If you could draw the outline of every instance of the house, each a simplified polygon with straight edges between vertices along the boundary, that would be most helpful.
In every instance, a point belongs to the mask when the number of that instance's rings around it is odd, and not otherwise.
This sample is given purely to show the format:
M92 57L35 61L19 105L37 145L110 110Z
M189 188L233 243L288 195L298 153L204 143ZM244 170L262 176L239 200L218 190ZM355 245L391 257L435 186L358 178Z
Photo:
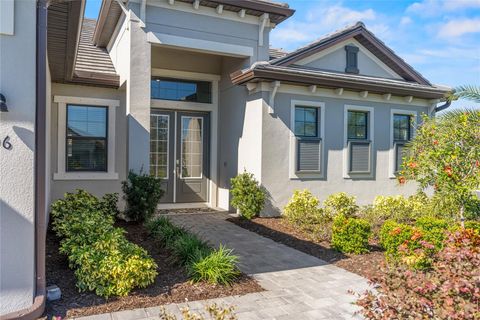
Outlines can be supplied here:
M416 186L398 186L395 179L405 143L412 138L421 114L434 115L449 88L433 85L391 50L360 22L289 53L269 48L269 32L295 12L286 5L263 0L104 0L97 20L83 19L85 1L25 1L1 0L0 4L1 136L1 182L0 186L1 224L0 312L2 318L33 317L42 312L45 297L44 247L48 205L66 192L81 188L98 195L120 191L129 170L148 172L161 179L165 193L161 206L169 208L203 205L229 210L229 180L243 170L253 173L269 193L265 215L278 215L294 190L307 188L322 199L332 193L343 191L356 195L360 203L368 203L378 194L411 194Z

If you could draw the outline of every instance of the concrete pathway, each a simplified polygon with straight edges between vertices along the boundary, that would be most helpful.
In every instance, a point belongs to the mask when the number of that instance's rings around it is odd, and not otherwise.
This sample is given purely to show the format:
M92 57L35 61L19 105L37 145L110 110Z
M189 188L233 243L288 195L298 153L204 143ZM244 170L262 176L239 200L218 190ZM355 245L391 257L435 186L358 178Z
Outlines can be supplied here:
M204 306L213 303L227 306L232 305L236 306L235 311L239 319L251 320L264 319L326 319L362 319L353 313L359 308L351 303L356 299L348 290L362 292L369 287L366 279L330 264L324 261L258 235L225 220L229 215L222 213L210 213L206 214L173 214L169 216L174 223L194 232L206 241L215 246L223 244L232 249L240 258L241 262L239 266L243 272L254 277L266 291L257 293L200 301L188 302L190 310L204 313ZM158 319L160 307L144 308L81 318L83 320L119 320ZM165 305L166 309L176 315L180 319L180 309L187 305L186 303Z

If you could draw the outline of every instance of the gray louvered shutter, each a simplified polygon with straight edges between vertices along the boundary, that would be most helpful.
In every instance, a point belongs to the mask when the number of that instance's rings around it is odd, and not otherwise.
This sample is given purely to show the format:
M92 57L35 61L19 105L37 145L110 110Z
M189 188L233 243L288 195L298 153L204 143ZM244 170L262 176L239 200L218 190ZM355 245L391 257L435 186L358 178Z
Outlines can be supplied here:
M370 142L350 142L350 172L370 172Z
M396 143L396 165L395 170L398 171L401 169L402 164L402 160L405 155L405 144L403 143Z
M297 171L320 171L321 155L321 139L298 139L297 142Z

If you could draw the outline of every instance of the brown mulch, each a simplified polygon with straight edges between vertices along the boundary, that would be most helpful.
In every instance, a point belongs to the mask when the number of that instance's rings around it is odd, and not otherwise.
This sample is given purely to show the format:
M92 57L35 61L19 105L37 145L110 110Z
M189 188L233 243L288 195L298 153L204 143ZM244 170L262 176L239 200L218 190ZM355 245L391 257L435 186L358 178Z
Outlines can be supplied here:
M56 285L61 288L62 296L60 300L47 303L44 319L49 318L54 315L70 318L138 308L157 306L169 303L178 303L188 301L200 300L258 292L263 290L256 281L243 274L233 286L223 286L204 283L190 283L183 267L173 264L170 252L149 236L143 225L134 223L117 222L117 226L126 229L128 239L146 249L158 265L158 274L154 283L146 288L133 290L129 296L105 299L91 292L85 292L79 293L77 288L73 270L69 269L67 258L59 253L59 240L51 230L47 233L46 264L46 271L47 285Z
M380 268L385 261L384 255L376 245L372 244L369 253L358 255L341 253L332 248L329 242L325 241L315 241L308 235L281 218L264 218L258 217L251 220L243 219L239 217L232 217L227 220L241 227L308 254L316 257L346 270L371 279L382 274Z

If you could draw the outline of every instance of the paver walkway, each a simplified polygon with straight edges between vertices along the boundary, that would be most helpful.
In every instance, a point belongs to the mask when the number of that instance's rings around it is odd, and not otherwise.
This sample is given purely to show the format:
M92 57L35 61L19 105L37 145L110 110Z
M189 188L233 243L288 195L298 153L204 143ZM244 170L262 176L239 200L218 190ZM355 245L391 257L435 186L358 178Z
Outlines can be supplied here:
M188 302L191 311L204 311L204 306L211 303L236 306L235 311L239 319L253 320L260 319L290 319L294 320L307 319L362 319L353 313L359 308L351 303L356 299L348 290L363 292L368 286L366 279L311 256L242 228L225 220L229 215L222 213L211 213L207 214L173 214L169 216L174 223L192 231L211 244L217 246L221 243L234 250L235 254L239 256L241 261L239 267L245 273L253 276L266 291L257 293L200 301ZM160 307L144 308L81 318L83 320L117 320L158 319ZM181 308L187 305L183 303L164 306L168 311L178 316Z

